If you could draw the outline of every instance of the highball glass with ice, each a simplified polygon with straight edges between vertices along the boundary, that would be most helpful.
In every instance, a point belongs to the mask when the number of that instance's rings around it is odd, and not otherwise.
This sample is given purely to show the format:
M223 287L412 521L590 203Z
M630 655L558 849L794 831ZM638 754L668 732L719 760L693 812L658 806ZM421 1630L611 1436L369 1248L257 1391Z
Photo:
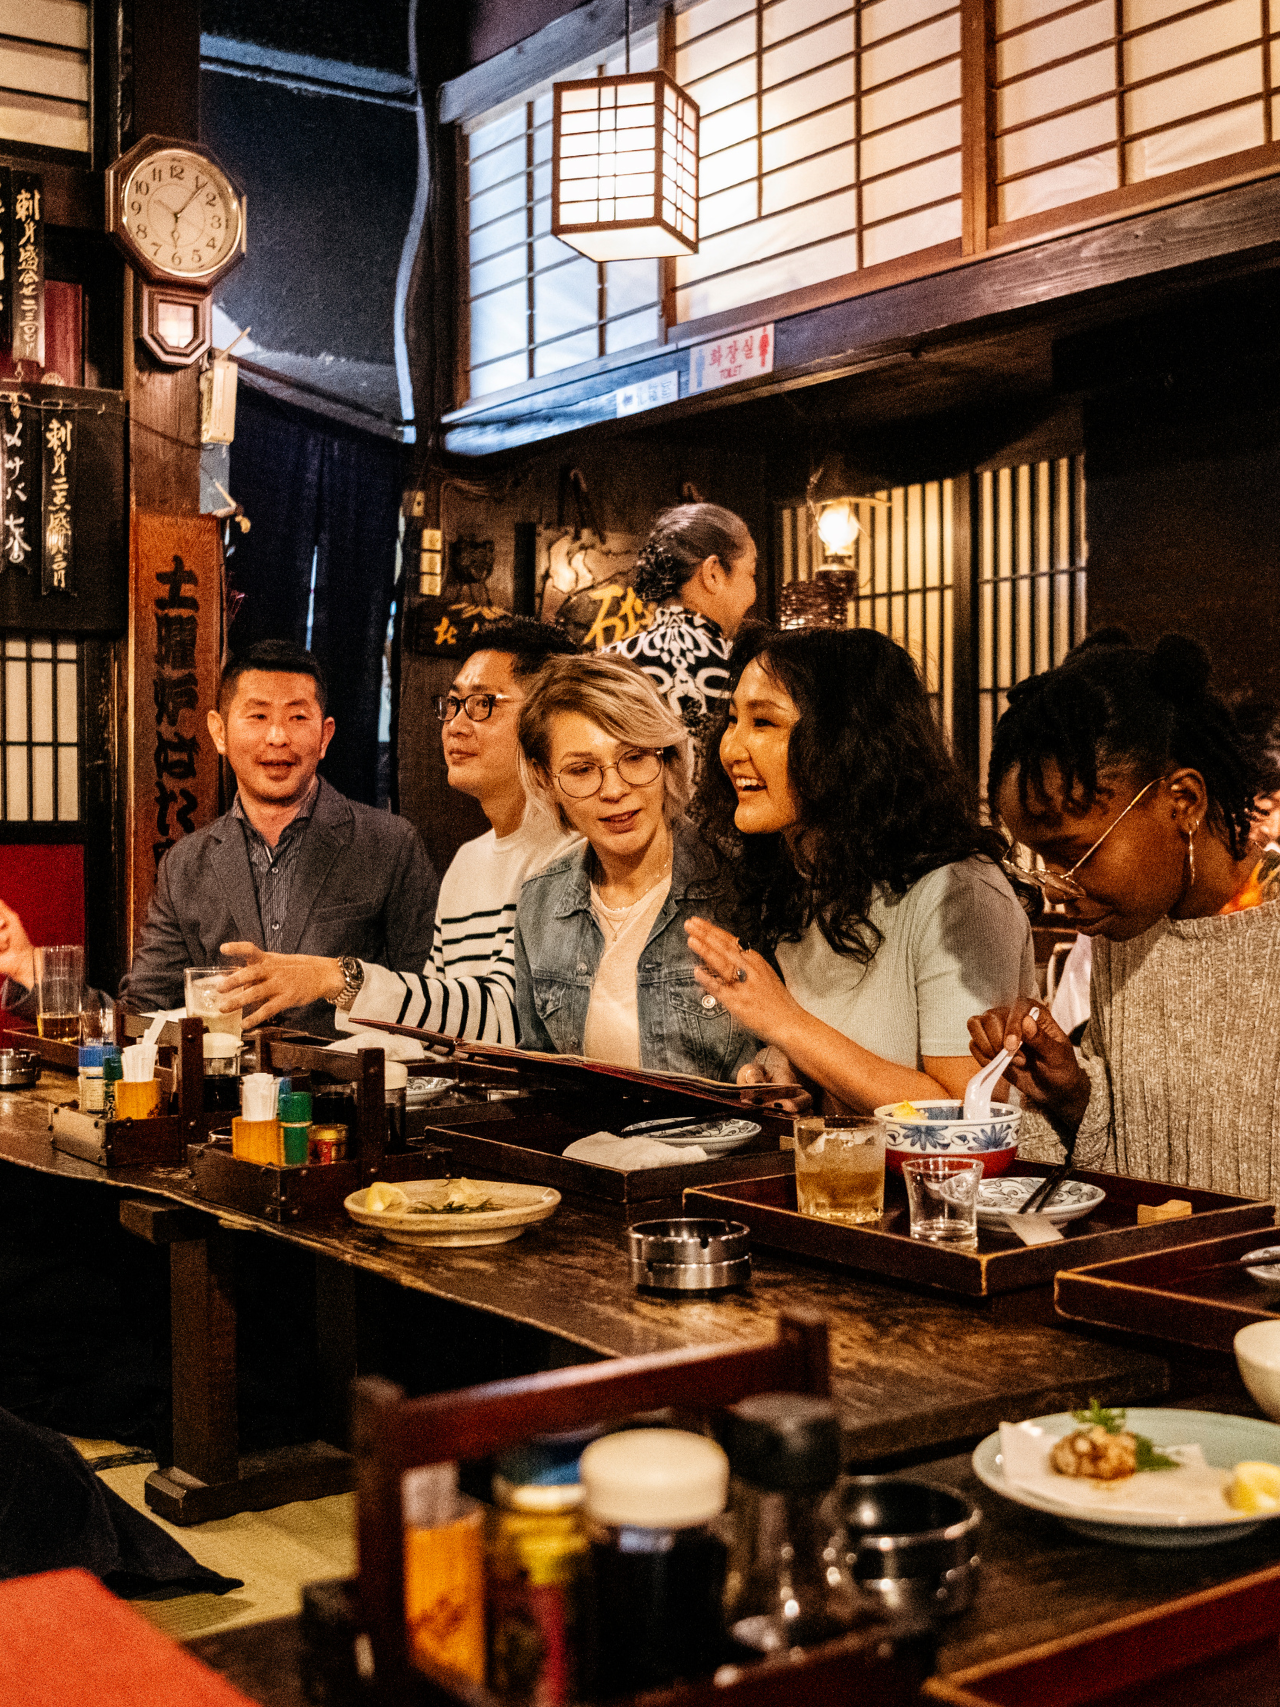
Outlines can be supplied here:
M795 1151L797 1202L801 1213L847 1226L878 1220L883 1212L886 1129L883 1122L870 1116L838 1115L820 1119L808 1117L795 1121Z
M184 973L185 983L185 1005L187 1017L201 1017L206 1032L241 1037L243 1025L243 1007L236 1007L224 1012L221 1005L224 998L223 983L228 974L236 968L230 964L222 967L186 968Z

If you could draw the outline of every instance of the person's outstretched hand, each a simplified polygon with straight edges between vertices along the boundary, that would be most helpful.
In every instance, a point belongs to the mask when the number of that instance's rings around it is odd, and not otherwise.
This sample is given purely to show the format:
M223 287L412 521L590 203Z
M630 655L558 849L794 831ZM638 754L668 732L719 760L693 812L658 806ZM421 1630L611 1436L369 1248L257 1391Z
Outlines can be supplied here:
M1078 1127L1088 1104L1090 1089L1089 1078L1079 1064L1070 1040L1053 1019L1046 1003L1022 996L1011 1005L995 1008L968 1020L971 1054L984 1067L1005 1047L1013 1054L1004 1076L1018 1089L1027 1105L1040 1109L1073 1132Z
M757 1100L762 1103L769 1103L768 1088L774 1085L795 1085L798 1081L796 1070L784 1054L773 1045L768 1045L757 1053L754 1061L740 1068L737 1075L737 1082L740 1087L758 1087L761 1094ZM806 1114L812 1110L813 1097L807 1090L796 1096L774 1099L771 1105L782 1111L798 1114Z
M222 955L243 962L239 968L227 974L223 982L223 1012L243 1004L245 1025L263 1025L284 1010L302 1007L342 992L344 980L338 960L319 956L279 954L265 951L248 942L230 942L220 946Z
M35 978L33 949L21 918L4 902L0 899L0 974L29 989L34 986Z

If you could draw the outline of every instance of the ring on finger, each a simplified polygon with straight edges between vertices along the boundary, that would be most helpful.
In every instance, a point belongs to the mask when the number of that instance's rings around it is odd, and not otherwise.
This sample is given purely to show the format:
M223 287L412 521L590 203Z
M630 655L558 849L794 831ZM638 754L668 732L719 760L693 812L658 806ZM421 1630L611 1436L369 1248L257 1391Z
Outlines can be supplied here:
M740 984L746 982L748 974L746 968L742 966L738 966L735 970L735 980Z

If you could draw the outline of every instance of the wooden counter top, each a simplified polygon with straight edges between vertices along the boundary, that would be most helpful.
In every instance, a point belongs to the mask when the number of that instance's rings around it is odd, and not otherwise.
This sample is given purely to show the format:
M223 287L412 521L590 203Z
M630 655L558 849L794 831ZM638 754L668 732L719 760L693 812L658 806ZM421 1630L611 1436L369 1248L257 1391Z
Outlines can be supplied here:
M388 1245L345 1220L288 1229L240 1215L219 1215L223 1222L314 1251L318 1256L383 1277L394 1284L529 1326L596 1355L614 1356L771 1337L777 1313L791 1304L818 1308L830 1318L834 1388L845 1421L847 1454L854 1465L934 1452L993 1430L1001 1422L1086 1404L1092 1396L1111 1404L1153 1402L1183 1386L1164 1356L1066 1328L1054 1321L1048 1289L983 1306L759 1252L751 1287L713 1300L640 1296L628 1279L623 1228L596 1212L565 1204L552 1219L505 1246L414 1252ZM108 1171L51 1149L47 1102L72 1100L74 1080L48 1073L34 1092L0 1093L0 1160L130 1195L156 1195L220 1213L192 1194L189 1171L175 1167Z

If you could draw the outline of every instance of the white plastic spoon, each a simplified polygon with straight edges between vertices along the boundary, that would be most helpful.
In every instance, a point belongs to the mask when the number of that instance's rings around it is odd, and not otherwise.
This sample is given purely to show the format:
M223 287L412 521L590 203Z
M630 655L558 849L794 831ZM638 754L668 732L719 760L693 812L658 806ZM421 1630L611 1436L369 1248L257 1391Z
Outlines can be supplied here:
M992 1089L1012 1058L1011 1052L1003 1047L988 1065L968 1082L963 1101L963 1117L965 1121L985 1120L990 1114ZM1034 1020L1039 1017L1039 1007L1030 1010L1028 1017Z

